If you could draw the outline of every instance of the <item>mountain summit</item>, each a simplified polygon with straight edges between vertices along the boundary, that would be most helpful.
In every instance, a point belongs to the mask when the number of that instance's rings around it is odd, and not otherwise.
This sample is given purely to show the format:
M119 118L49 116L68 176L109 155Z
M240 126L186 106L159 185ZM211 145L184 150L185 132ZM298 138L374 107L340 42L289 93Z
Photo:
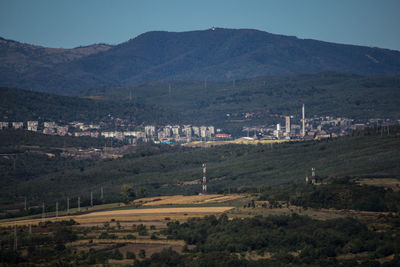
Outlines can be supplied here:
M106 84L122 85L154 80L201 80L224 81L266 75L279 75L295 73L313 73L327 71L335 71L359 74L387 74L400 73L400 52L386 49L332 43L273 34L251 29L228 29L217 28L201 31L177 32L156 31L144 33L124 43L105 49L100 49L86 55L80 54L76 59L60 60L51 64L47 62L38 68L21 68L9 62L15 62L11 47L2 45L0 67L3 73L13 73L14 75L0 75L0 85L11 86L50 92L73 94L88 88ZM24 54L25 60L41 58L36 54L42 50L30 49ZM15 69L20 71L15 75ZM63 56L62 52L56 56Z

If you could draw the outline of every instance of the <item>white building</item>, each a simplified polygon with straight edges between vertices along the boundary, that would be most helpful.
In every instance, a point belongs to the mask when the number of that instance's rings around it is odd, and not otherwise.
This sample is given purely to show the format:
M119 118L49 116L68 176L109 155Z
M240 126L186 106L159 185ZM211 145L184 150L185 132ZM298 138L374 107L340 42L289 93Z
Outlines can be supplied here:
M44 128L55 128L57 126L55 122L53 121L51 122L44 122Z
M215 135L215 130L214 126L208 126L208 130L210 135Z
M0 130L9 128L9 122L0 122Z
M145 126L145 134L147 138L153 138L155 136L156 132L155 126L149 125L147 126Z
M200 129L200 137L205 138L207 135L207 127L205 126L201 126Z
M27 124L27 130L30 131L34 131L36 132L38 128L38 121L28 121Z
M178 137L179 137L179 134L180 126L176 125L177 126L172 127L172 132L173 136Z
M171 136L171 129L172 127L168 125L166 126L165 126L163 130L164 134L164 137L167 138Z
M290 133L291 131L291 121L290 116L286 116L285 119L285 131L286 133Z
M200 136L200 131L199 127L195 126L192 127L193 133L194 135L199 136Z

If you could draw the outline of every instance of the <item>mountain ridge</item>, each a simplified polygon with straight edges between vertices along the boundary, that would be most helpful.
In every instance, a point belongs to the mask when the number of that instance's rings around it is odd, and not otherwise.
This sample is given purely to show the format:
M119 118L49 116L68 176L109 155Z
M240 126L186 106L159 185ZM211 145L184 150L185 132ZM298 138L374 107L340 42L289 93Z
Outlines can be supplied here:
M366 75L373 74L400 74L400 52L387 49L332 43L310 39L302 39L292 36L279 35L252 29L230 29L216 28L205 30L178 32L156 31L147 32L120 44L108 47L102 51L85 55L67 62L63 62L47 68L39 68L8 77L4 74L0 78L0 85L16 87L41 91L68 94L75 94L92 87L99 86L104 84L123 85L135 84L146 81L193 80L225 81L269 75L283 75L299 73L314 73L328 71L335 71ZM0 68L5 73L13 72L6 68L9 62L2 61Z

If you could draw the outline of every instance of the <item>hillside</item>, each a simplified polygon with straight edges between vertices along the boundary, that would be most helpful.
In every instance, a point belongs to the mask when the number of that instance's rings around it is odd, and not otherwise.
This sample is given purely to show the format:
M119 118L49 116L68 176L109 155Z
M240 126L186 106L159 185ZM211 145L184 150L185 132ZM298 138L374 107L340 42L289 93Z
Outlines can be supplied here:
M24 62L38 58L38 53L42 50L26 49L26 59L22 63L14 62L18 57L8 45L2 48L3 59L0 66L3 74L0 78L0 85L68 94L72 94L88 88L105 84L123 85L134 84L145 81L175 80L228 81L264 75L278 75L298 73L314 73L324 71L336 71L360 74L391 74L400 72L400 52L385 49L338 44L273 34L256 30L246 29L227 29L217 28L212 30L181 32L149 32L138 36L124 43L111 47L106 46L102 47L101 52L79 57L74 60L58 60L59 64L53 65L49 68L28 69L21 72L14 71Z
M161 108L150 105L148 106L143 104L126 102L122 104L117 102L66 96L35 92L11 88L0 87L0 121L19 121L38 120L42 121L49 120L67 122L76 121L87 122L91 123L101 121L107 121L112 116L126 119L135 124L140 124L144 122L158 122L173 121L173 114L166 112Z
M105 197L109 201L121 198L121 188L123 184L132 185L137 192L145 190L149 195L196 194L200 191L201 165L207 162L208 189L210 193L221 192L228 190L239 191L245 188L284 184L296 181L304 181L305 172L310 172L312 167L316 168L317 176L322 179L347 177L384 177L399 178L399 153L400 145L399 128L392 127L389 135L381 135L379 129L357 132L353 135L324 141L297 142L271 146L267 145L250 146L242 145L229 145L203 149L198 149L153 145L138 146L138 151L118 159L93 162L68 162L68 165L77 167L63 168L66 160L59 158L29 160L29 154L18 159L13 170L13 158L1 158L3 181L11 181L0 188L1 203L20 203L26 195L31 203L39 203L43 200L48 201L63 200L67 194L73 199L79 196L87 202L90 190L94 192L95 196L99 195L100 186L104 187ZM40 171L29 180L22 179L24 174L19 172L21 168L26 172L37 169L40 160L47 162L53 161L51 171L41 175Z
M51 71L57 64L67 63L74 60L110 49L112 46L104 44L98 44L70 49L54 48L50 48L44 47L21 43L14 41L0 38L0 81L2 81L1 86L6 84L11 87L18 87L20 84L20 80L26 75L41 72ZM28 86L26 89L30 89Z
M293 115L300 115L301 104L305 102L308 118L314 115L323 116L347 117L356 119L377 118L400 118L400 75L366 76L327 72L325 73L288 75L282 76L265 76L228 82L196 82L192 81L162 82L149 82L134 86L101 86L85 91L82 96L93 96L104 99L111 99L126 102L132 98L134 102L150 105L157 105L173 111L181 116L188 123L209 123L221 126L238 125L260 125L273 122L274 118L270 114ZM244 119L244 113L255 113L252 118ZM225 114L230 114L229 118Z

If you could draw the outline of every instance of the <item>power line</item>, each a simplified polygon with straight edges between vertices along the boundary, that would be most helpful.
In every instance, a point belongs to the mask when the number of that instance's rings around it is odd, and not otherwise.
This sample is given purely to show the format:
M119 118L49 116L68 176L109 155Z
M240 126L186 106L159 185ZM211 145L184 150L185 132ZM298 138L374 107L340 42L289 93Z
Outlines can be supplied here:
M69 197L67 197L67 216L69 213Z

